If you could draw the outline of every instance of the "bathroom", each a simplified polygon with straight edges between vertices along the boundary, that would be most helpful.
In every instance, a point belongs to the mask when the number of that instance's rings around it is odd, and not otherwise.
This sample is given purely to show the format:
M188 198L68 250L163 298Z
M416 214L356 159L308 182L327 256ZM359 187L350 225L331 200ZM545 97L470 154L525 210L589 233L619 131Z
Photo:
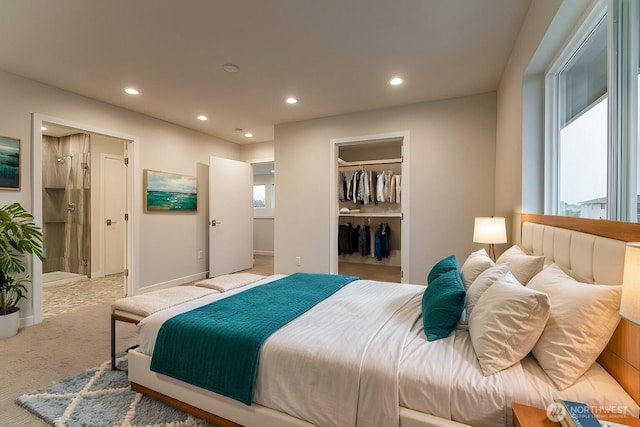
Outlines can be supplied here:
M91 226L90 221L91 191L90 152L91 136L82 132L60 137L43 135L43 228L45 244L45 259L43 263L43 283L91 277Z

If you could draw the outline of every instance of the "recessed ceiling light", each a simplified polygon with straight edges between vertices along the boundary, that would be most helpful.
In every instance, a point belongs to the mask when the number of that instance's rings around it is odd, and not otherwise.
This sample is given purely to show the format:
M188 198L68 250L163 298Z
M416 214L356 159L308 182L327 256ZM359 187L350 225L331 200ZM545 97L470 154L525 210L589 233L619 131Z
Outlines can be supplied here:
M231 63L227 63L222 66L223 70L229 73L235 73L239 71L241 69L236 65Z
M244 136L248 138L250 138L254 136L251 132L247 132L243 134L245 135Z
M139 95L139 91L134 88L129 87L124 90L127 94L134 95Z
M41 126L41 131L46 131L47 129L47 127L43 126Z
M270 173L275 173L275 170L271 169L273 170L270 170Z
M389 82L389 84L395 86L399 85L403 83L403 79L399 77L393 77Z
M289 104L295 104L299 101L297 99L293 97L290 97L286 99L286 102Z
M199 115L198 117L197 115L197 119L201 121L205 121L208 120L207 116L203 115Z

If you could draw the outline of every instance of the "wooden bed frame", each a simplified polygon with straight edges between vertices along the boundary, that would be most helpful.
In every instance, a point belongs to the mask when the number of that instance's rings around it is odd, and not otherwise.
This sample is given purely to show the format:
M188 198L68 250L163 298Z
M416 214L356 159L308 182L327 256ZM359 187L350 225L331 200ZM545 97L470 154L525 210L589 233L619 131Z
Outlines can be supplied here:
M608 345L599 357L598 361L630 395L634 401L640 405L640 328L627 321L622 319ZM586 219L582 218L528 214L521 214L521 223L528 222L568 229L628 242L640 242L640 224L604 220Z

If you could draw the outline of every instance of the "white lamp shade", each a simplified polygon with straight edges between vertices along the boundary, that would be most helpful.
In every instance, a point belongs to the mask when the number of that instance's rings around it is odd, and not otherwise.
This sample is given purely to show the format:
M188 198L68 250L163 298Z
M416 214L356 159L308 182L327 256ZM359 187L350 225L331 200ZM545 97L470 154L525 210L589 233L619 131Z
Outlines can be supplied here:
M475 217L474 229L473 242L487 244L498 244L507 242L506 229L506 222L504 217Z
M622 317L635 324L640 326L640 242L627 243L625 254L622 295L621 299L620 314Z

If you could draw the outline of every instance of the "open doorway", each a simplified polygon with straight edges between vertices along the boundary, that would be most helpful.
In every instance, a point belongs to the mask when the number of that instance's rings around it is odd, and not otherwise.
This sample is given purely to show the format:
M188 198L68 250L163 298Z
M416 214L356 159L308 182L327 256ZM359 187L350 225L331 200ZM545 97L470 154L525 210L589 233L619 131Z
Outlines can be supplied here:
M45 294L45 282L51 282L46 274L53 273L53 278L61 279L60 285L71 283L80 284L84 281L106 280L113 283L119 297L131 294L130 266L132 262L133 232L133 221L125 221L125 214L132 205L133 171L124 165L127 158L132 160L136 138L121 134L55 118L33 114L33 212L37 222L41 223L45 238L45 262L32 265L32 316L23 320L23 326L42 322L43 316L43 301ZM120 239L116 250L109 249L108 244L114 241L106 231L108 221L112 226L117 223L124 237ZM74 301L81 305L86 301L92 301L92 295L80 296L84 288L72 289L73 299L67 295L60 300ZM113 205L123 206L122 213L110 219L106 207ZM114 263L109 261L110 256L117 258L115 270L106 271L105 267L113 268ZM109 161L117 161L122 168L112 168ZM106 196L118 198L118 203L107 202ZM100 286L100 295L104 295L106 286ZM119 177L111 176L114 170L118 170ZM76 276L64 277L67 273Z
M253 243L254 269L265 275L273 274L274 256L274 218L276 200L275 177L275 164L272 162L256 163L252 165L253 171Z
M89 302L107 299L112 300L124 297L126 292L124 284L126 231L124 225L124 216L126 212L126 167L124 163L126 143L122 140L98 134L93 134L48 123L42 127L42 163L43 213L42 224L45 250L42 271L43 295L43 319L72 310ZM67 298L71 294L75 295L73 299Z
M410 224L408 216L410 199L409 146L409 131L399 131L390 133L344 138L330 139L331 162L329 166L331 179L330 192L330 272L358 276L370 279L406 283L409 277L402 272L409 271L410 249Z

